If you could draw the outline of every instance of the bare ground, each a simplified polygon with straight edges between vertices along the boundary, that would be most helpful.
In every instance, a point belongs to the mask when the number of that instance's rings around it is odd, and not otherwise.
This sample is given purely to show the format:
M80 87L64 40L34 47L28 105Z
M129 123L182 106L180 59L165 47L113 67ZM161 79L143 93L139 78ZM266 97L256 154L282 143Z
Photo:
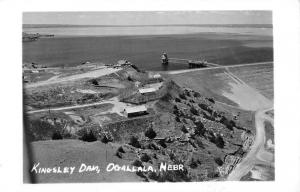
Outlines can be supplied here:
M117 72L118 71L122 69L104 68L100 68L102 69L98 69L86 72L87 73L82 73L68 76L59 78L55 78L48 80L35 83L27 84L26 83L26 88L31 88L40 86L53 84L62 83L70 81L79 80L77 79L92 78L100 77L102 76Z
M129 166L131 162L125 159L121 159L115 156L118 146L110 144L105 144L99 141L90 143L77 140L50 140L48 141L31 142L32 151L34 151L33 158L33 162L36 163L41 162L40 166L43 167L68 166L66 167L75 166L76 168L73 174L35 174L35 182L42 183L50 183L83 182L136 182L142 179L134 173L120 171L118 172L106 172L105 170L108 162L116 163L120 165L124 164ZM98 165L100 168L100 173L90 172L85 172L79 173L78 170L82 162L88 165ZM24 170L25 172L31 170Z

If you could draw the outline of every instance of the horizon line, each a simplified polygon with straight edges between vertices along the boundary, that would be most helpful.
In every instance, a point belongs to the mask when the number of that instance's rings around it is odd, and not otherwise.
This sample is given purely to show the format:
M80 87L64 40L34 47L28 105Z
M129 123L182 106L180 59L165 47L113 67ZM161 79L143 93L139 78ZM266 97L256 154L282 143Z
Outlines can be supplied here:
M23 23L22 26L26 28L27 27L33 26L38 27L38 26L45 27L45 26L50 27L62 26L69 27L134 27L153 26L254 26L252 27L258 26L262 26L269 27L269 28L273 27L273 24L243 24L239 23L227 24L145 24L137 25L139 24L129 25L125 25L127 24L121 25L102 25L80 24L47 24L29 23Z

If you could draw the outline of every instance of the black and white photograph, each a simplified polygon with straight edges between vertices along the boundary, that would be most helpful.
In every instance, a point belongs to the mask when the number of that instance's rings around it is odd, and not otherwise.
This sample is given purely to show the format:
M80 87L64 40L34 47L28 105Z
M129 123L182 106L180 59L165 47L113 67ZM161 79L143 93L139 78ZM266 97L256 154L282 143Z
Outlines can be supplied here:
M24 12L22 29L23 69L24 139L27 148L24 154L24 182L40 183L75 182L196 182L229 180L234 181L274 181L274 157L275 145L274 141L273 74L273 44L272 11L244 11L174 11L132 12Z
M95 192L121 191L126 192L182 192L186 191L217 192L274 192L279 191L300 192L300 131L299 127L300 87L300 0L158 0L25 0L0 0L0 55L1 60L0 81L1 85L0 104L1 129L0 144L0 186L3 191L38 192Z

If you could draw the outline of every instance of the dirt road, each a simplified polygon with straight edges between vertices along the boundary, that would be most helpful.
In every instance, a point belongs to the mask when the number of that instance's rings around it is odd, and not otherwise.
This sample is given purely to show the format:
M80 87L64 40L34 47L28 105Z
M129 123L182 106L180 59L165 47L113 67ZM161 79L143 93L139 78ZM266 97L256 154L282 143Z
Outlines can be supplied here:
M160 73L164 74L162 73L169 74L179 74L188 72L197 71L207 70L220 69L224 68L227 69L234 67L238 67L249 66L258 65L273 64L273 61L269 61L271 62L261 62L245 64L230 65L224 66L220 66L204 68L198 68L182 70L168 71L167 72L165 71L160 72Z
M51 80L43 81L35 83L27 84L26 83L25 88L31 88L40 86L53 84L66 82L68 81L72 81L85 78L94 78L99 77L113 73L117 72L118 71L122 69L117 69L105 67L103 68L94 70L84 73L72 75L66 77L58 78L54 78Z
M81 108L88 107L105 104L113 104L113 108L106 112L109 113L116 113L122 116L124 115L120 112L124 110L126 106L130 106L129 104L118 101L120 100L116 97L114 97L112 98L108 100L104 100L99 102L87 104L80 105L70 106L55 108L42 109L38 110L28 111L25 113L30 114L43 112L52 111L59 111L75 109Z
M228 176L227 180L239 180L252 169L255 164L260 160L260 161L264 158L266 159L270 157L266 155L264 147L265 143L265 131L264 122L271 119L265 112L273 108L273 102L267 98L263 96L260 92L246 83L237 76L230 72L230 68L249 66L268 65L272 65L273 62L264 62L262 63L255 63L239 65L224 66L220 67L204 68L185 70L165 72L171 74L179 74L188 72L213 70L216 69L222 69L219 73L226 77L228 88L222 89L221 95L225 97L234 102L238 104L239 108L249 111L253 111L255 117L254 121L256 129L256 134L255 139L251 148L247 155L244 158L235 168ZM267 165L272 165L272 163L266 161ZM188 73L185 75L189 75Z
M256 135L254 143L251 147L251 149L248 153L246 157L240 162L232 172L228 175L227 180L233 181L237 181L239 180L251 170L255 163L259 154L259 153L264 151L265 137L265 130L264 123L266 120L270 121L270 117L265 113L268 111L273 109L273 107L270 108L257 110L255 113L255 117Z

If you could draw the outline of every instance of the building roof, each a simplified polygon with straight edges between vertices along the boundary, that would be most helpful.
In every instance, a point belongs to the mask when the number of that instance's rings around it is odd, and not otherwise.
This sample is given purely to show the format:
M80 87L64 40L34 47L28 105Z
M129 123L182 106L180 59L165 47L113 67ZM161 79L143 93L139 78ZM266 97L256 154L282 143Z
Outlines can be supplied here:
M150 72L149 71L149 76L148 74L149 78L161 78L161 74L160 73Z
M133 113L138 112L147 111L147 107L144 105L138 105L140 106L126 107L125 109L126 113Z
M161 76L158 72L157 74L155 74L154 73L153 78L161 78Z
M116 63L119 65L130 65L130 62L126 60L120 60Z
M152 87L148 88L143 88L139 89L139 91L141 94L146 93L154 92L158 89L156 89Z
M119 60L117 63L117 64L122 65L126 64L126 60Z

